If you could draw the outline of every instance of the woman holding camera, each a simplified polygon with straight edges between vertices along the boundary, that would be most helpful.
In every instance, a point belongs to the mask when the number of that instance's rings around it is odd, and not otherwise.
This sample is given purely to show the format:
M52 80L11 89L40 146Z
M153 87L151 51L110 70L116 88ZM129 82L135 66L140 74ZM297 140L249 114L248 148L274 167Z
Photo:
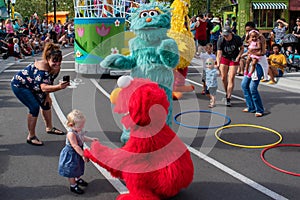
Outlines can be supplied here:
M36 125L40 108L41 108L42 115L45 123L47 133L52 134L62 135L65 133L63 131L59 130L52 125L52 114L51 110L52 102L49 93L64 89L69 85L69 82L61 82L56 85L53 84L54 80L58 75L61 69L62 53L60 50L59 46L52 43L48 43L44 48L42 60L36 61L14 75L14 76L11 82L11 87L13 91L16 96L29 110L27 117L28 130L27 143L32 145L36 145L38 146L43 145L43 142L38 139L36 135L35 130Z

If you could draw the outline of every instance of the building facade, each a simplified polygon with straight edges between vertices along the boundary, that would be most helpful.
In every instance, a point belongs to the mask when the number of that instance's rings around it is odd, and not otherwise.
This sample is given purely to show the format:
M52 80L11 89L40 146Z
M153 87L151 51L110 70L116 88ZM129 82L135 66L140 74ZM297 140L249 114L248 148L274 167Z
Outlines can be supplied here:
M288 0L273 1L271 0L240 0L238 3L238 9L237 13L238 19L238 29L241 36L246 32L244 28L247 21L253 21L261 32L270 32L275 26L277 20L282 18L289 22L289 18L288 7L289 3Z
M237 16L238 32L239 35L244 35L245 31L245 24L249 21L253 21L261 32L264 33L270 32L276 24L276 20L283 18L289 23L290 19L289 12L290 7L289 6L292 1L294 6L293 8L300 11L300 0L240 0L238 1L234 0L230 0L231 5L223 9L225 19L225 16Z

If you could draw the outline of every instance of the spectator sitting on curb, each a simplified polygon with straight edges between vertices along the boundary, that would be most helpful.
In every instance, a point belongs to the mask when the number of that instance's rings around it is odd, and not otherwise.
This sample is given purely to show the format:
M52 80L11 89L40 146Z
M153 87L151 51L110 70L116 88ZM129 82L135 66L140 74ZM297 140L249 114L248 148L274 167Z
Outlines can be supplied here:
M3 42L7 47L7 52L4 56L3 54L3 59L6 59L11 56L14 56L14 46L13 39L14 38L10 37L7 42L5 40L1 40L1 42Z
M68 44L67 31L64 31L64 32L60 38L59 38L58 42L61 46L62 47L68 47Z
M278 44L274 44L272 45L273 53L268 57L269 67L268 73L270 77L270 82L269 80L268 84L275 84L276 82L274 77L282 77L284 73L284 68L287 67L287 63L286 59L284 55L280 53L280 48L282 47Z
M33 50L29 41L29 40L28 36L23 36L21 39L21 44L20 46L21 52L24 56L28 56L32 55L32 52Z
M300 54L299 56L298 52L296 48L295 51L289 54L288 58L287 56L287 61L289 69L290 71L292 68L296 68L296 71L298 71L300 66L299 67L300 61Z

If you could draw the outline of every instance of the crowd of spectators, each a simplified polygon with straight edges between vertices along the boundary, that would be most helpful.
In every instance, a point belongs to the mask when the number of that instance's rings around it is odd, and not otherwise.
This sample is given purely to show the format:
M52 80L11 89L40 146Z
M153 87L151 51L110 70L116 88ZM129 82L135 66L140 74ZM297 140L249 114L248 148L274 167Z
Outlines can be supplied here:
M266 41L264 48L267 50L265 54L268 58L273 52L273 45L278 43L279 47L279 53L285 54L286 58L287 62L287 66L286 68L288 72L292 69L300 70L300 62L297 56L300 54L300 17L298 17L294 26L288 23L285 19L281 18L274 21L274 27L270 32L264 31L262 32L257 29L264 37ZM216 53L217 51L217 41L221 38L222 34L222 29L225 27L230 27L233 34L240 36L245 45L247 43L246 38L246 34L242 35L237 31L237 18L234 16L230 18L224 19L214 16L210 13L204 15L200 14L196 16L191 17L190 29L194 35L195 42L196 48L196 53L195 57L199 57L204 48L201 48L207 43L213 44L213 52ZM240 64L237 71L237 75L242 76L244 73L244 67L246 63L244 58L240 58ZM206 36L207 40L200 39L199 35L202 36ZM293 26L293 28L289 29L290 26ZM245 50L247 50L247 46L245 46ZM284 53L288 51L288 55ZM206 35L204 33L206 29Z
M74 29L74 23L73 19L70 20L63 24L58 20L56 24L52 21L47 22L47 19L41 20L36 13L29 18L24 18L24 20L14 19L0 19L0 54L3 59L7 59L9 57L15 57L15 60L21 59L26 56L30 56L41 53L45 47L46 43L51 42L59 44L63 47L68 47L73 45L75 36Z

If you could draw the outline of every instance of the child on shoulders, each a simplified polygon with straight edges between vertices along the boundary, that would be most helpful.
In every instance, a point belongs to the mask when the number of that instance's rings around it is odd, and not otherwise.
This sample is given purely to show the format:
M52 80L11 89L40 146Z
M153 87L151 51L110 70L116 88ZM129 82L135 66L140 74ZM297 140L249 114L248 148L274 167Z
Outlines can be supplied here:
M256 30L252 30L249 32L250 38L250 44L248 47L248 57L247 57L245 69L244 74L246 76L251 77L255 69L256 64L258 63L261 57L262 48L262 44L260 40L259 39L259 32ZM251 62L252 62L252 66L251 71L249 71L249 67Z

